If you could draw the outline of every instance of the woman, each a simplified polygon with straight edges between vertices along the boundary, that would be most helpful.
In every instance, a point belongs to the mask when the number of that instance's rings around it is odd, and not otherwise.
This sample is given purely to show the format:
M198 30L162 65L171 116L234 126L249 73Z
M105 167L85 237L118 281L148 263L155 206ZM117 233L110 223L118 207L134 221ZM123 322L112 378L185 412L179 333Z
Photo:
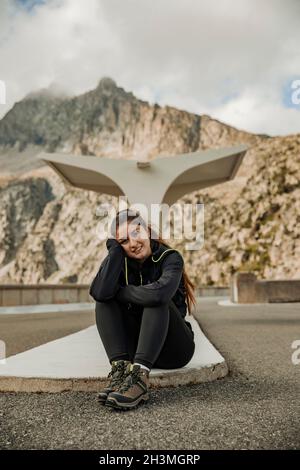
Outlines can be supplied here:
M193 292L194 286L185 272L183 259L180 253L167 245L161 237L151 238L152 228L146 223L138 212L126 209L118 213L112 224L115 229L116 238L109 238L106 242L108 253L90 287L90 295L96 300L96 322L99 334L112 367L108 377L110 381L109 385L98 393L99 402L117 409L129 409L147 401L149 397L149 374L152 367L165 369L180 368L186 365L191 359L195 351L194 334L190 323L184 320L188 306L189 313L195 301Z

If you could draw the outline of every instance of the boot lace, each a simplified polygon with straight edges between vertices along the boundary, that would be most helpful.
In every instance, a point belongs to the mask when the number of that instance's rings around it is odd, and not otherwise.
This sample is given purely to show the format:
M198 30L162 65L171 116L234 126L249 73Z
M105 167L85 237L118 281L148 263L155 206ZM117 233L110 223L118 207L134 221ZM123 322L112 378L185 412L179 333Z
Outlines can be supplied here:
M123 381L120 385L118 389L118 392L124 392L128 390L129 388L135 384L139 384L141 388L145 391L146 391L146 385L142 380L139 374L140 371L138 369L131 371L130 371L125 374L125 377Z
M110 385L111 386L119 385L118 384L119 382L122 377L123 377L124 373L124 365L121 363L116 363L118 364L114 365L108 375L108 378L111 378Z

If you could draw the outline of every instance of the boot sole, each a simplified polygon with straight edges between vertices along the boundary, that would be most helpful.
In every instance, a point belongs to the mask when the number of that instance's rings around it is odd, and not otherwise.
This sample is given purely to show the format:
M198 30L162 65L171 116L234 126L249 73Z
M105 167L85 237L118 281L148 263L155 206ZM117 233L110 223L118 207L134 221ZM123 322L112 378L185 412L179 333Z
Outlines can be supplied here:
M142 401L147 402L149 399L149 393L141 395L136 401L129 403L124 403L118 402L116 398L112 397L108 397L105 403L106 406L116 409L120 409L125 410L136 408Z
M97 394L96 399L97 397L97 401L101 404L105 404L106 401L109 394L110 393L116 390L112 389L110 391L106 392L102 392L103 394L101 395Z
M97 396L97 399L98 403L105 405L107 399L107 395L105 398L105 396L101 397Z
M107 398L109 394L110 393L116 390L114 389L110 389L109 391L105 393L106 392L102 392L103 394L102 396L98 394L97 395L97 400L100 404L104 404L105 405Z

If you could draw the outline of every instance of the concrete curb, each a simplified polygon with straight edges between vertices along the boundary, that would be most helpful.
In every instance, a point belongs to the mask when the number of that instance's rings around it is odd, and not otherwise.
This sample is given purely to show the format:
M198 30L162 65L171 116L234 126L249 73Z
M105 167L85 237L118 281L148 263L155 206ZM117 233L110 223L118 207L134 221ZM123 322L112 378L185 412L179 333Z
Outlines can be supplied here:
M4 392L57 393L68 391L98 392L99 388L108 383L107 379L101 378L88 377L84 379L54 379L40 378L4 377L0 377L0 393ZM200 369L192 369L188 371L179 372L179 371L167 374L165 373L154 374L154 368L150 375L150 388L152 389L168 387L172 387L209 382L225 377L228 373L228 368L225 362L208 367L203 367Z
M217 301L217 305L224 307L255 307L262 306L260 307L270 306L274 307L278 306L295 305L300 305L300 302L276 302L256 303L240 303L232 302L231 300L227 299L225 300L221 300Z
M242 303L232 302L231 300L227 299L225 300L221 300L217 302L218 305L224 307L241 307L247 306L245 307L258 306L264 305L266 304L256 303Z

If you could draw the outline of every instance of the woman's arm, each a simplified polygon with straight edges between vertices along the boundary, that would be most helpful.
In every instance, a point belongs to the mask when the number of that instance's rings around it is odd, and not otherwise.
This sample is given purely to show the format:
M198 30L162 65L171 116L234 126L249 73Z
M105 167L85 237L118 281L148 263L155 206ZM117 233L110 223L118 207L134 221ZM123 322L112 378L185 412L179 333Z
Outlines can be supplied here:
M177 252L169 254L163 262L163 269L161 277L156 281L146 285L138 286L130 285L120 288L116 295L116 299L124 303L129 302L146 307L156 306L170 301L176 292L179 286L182 274L184 263L182 256Z
M90 287L89 293L96 301L103 302L113 298L119 288L119 278L124 261L124 251L119 242L116 239L110 238L106 242L106 246L109 251L107 256L103 260L99 269Z

